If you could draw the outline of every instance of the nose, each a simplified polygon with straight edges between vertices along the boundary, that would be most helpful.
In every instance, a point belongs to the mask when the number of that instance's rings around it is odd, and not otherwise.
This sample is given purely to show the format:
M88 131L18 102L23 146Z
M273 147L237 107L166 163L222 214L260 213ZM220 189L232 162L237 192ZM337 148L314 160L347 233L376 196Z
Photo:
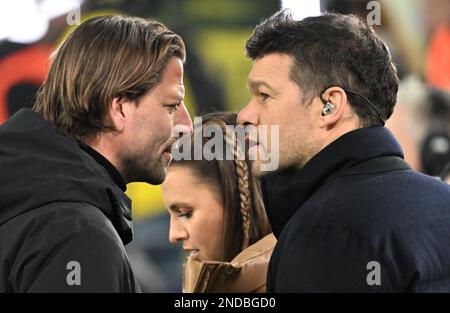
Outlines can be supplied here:
M169 237L169 241L174 244L180 241L185 240L188 238L188 234L185 228L181 225L180 226L180 221L173 218L171 218L170 221Z
M257 126L259 122L259 116L256 105L250 101L239 113L237 117L237 123L240 125L249 125L249 124Z
M176 118L175 116L174 124L182 133L189 134L189 135L193 133L193 126L192 121L189 115L186 107L184 103L182 103L179 109L176 113Z

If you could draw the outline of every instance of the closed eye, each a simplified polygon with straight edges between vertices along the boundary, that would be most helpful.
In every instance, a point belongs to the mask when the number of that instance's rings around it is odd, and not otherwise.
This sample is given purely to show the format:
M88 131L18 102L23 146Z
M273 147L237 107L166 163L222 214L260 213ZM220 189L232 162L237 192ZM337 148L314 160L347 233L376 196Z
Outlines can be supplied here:
M178 212L178 217L183 217L188 218L192 217L192 211L186 211L184 212Z
M180 103L176 104L164 105L164 106L169 112L171 114L175 112L179 109L180 105Z
M262 101L266 101L269 97L270 99L270 95L269 95L265 93L259 93L259 97L260 97Z

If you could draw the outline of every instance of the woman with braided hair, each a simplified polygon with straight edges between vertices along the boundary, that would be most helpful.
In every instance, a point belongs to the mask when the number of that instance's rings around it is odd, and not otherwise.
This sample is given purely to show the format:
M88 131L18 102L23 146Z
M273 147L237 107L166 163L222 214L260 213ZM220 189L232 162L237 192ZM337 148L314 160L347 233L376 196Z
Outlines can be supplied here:
M271 232L261 197L259 183L251 172L251 165L246 152L239 149L242 145L237 144L236 133L232 130L236 123L236 115L228 113L211 113L202 117L202 129L212 126L221 130L223 147L220 158L195 160L194 155L194 148L205 149L212 137L205 136L203 132L194 131L190 145L192 157L188 160L173 161L169 167L166 179L162 186L164 201L169 212L171 220L170 225L169 238L172 243L183 242L183 249L190 253L185 265L183 288L183 292L265 292L267 267L276 240ZM227 148L231 153L231 158L226 155ZM197 146L196 140L200 141L201 145Z

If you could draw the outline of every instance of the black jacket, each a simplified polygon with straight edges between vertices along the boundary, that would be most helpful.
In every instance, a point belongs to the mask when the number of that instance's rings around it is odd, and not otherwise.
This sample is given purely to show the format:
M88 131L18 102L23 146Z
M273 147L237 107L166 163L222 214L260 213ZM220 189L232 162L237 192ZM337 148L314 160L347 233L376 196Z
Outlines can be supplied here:
M263 192L268 216L278 241L270 262L268 276L268 292L450 292L450 187L437 179L413 171L403 160L403 154L400 147L388 129L381 127L372 127L353 131L344 135L317 154L296 175L272 174L263 178Z
M0 292L130 292L139 291L123 246L132 240L132 232L130 200L116 185L103 167L98 164L92 157L81 149L77 142L60 135L36 113L27 109L22 109L0 127Z

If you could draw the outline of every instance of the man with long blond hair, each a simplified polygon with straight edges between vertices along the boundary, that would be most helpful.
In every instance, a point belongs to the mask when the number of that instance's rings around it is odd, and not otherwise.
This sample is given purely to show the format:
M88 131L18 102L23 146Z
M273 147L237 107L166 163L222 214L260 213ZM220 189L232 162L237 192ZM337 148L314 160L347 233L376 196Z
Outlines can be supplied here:
M171 147L176 138L171 134L191 131L192 124L184 104L183 65L186 53L183 40L161 23L133 17L113 16L101 16L85 21L72 32L58 49L48 76L40 90L33 110L22 109L0 127L0 216L0 292L134 292L139 290L123 246L132 241L131 202L124 192L128 182L145 182L158 185L165 179L167 167L171 160Z

